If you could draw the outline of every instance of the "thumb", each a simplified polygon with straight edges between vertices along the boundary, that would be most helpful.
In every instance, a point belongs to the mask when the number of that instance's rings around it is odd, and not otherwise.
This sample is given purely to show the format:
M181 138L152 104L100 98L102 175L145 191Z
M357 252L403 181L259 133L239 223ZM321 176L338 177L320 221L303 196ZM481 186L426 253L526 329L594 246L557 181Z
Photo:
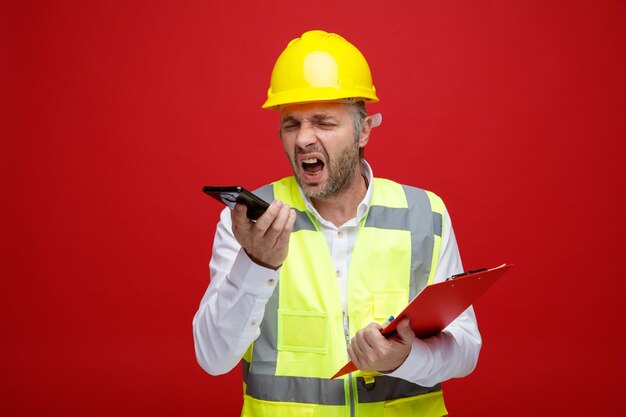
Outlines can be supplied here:
M415 337L414 333L410 326L409 318L403 318L398 324L396 329L399 336L402 341L407 343L411 343Z

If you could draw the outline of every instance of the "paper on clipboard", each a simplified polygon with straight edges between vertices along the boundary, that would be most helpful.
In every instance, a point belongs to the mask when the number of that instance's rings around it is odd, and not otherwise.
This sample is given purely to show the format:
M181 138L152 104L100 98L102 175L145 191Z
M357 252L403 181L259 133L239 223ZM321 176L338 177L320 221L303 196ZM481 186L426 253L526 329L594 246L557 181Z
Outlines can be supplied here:
M395 333L398 322L407 316L410 320L410 325L418 338L425 338L435 335L440 332L469 307L483 294L513 265L509 264L504 264L497 267L453 276L445 281L427 286L413 299L400 314L380 332L387 337ZM330 378L334 379L358 369L350 362Z

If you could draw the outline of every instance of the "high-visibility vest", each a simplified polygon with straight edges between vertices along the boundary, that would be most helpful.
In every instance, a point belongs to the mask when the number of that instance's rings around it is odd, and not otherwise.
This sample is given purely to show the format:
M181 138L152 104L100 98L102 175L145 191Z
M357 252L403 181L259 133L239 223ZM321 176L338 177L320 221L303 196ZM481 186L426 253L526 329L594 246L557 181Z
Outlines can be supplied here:
M440 385L423 387L401 379L370 372L358 371L335 380L328 379L348 361L347 344L357 331L372 322L382 322L401 311L418 292L433 280L440 252L445 208L441 199L433 193L382 179L374 179L371 204L367 214L360 223L357 238L352 255L347 282L347 303L349 319L349 335L345 334L341 295L327 243L313 215L307 211L294 177L289 177L259 189L256 193L268 201L279 199L296 210L297 219L290 237L288 256L281 268L278 285L266 306L259 337L250 347L243 358L244 394L243 416L303 417L368 416L441 416L447 414Z

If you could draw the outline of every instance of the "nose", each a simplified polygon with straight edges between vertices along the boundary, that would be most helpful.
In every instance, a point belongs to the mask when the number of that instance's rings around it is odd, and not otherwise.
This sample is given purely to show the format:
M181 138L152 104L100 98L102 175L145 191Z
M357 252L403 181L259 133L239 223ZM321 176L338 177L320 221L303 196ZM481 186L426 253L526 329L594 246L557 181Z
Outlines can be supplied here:
M314 127L311 123L302 123L297 133L296 138L296 143L299 147L304 148L316 142L317 138L316 133Z

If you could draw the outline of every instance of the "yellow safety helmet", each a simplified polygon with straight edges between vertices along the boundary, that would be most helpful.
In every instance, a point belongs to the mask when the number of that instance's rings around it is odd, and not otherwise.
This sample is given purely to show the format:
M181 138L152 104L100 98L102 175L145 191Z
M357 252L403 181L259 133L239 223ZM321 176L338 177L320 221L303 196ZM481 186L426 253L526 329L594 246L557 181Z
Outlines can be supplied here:
M347 99L355 99L370 102L378 102L368 63L358 49L339 35L319 30L305 32L300 38L292 40L278 58L272 71L270 87L267 93L268 98L261 108L276 108L284 104Z

